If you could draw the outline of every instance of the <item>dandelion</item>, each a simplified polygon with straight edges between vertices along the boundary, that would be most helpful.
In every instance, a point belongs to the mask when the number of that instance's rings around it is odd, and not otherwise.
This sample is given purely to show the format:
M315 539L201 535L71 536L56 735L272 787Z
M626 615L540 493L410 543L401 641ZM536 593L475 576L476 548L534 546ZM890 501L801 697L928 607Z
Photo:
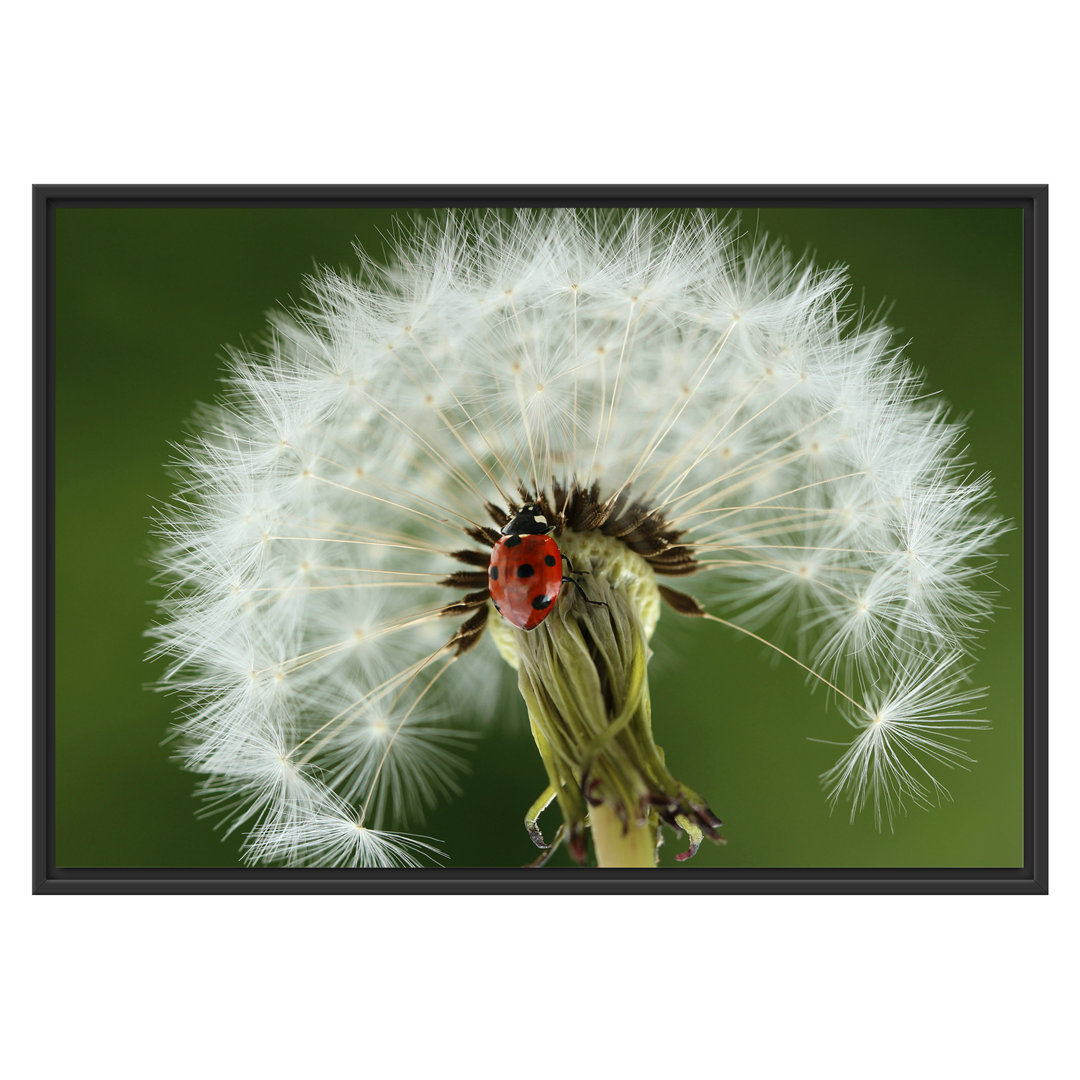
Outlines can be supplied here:
M650 639L673 619L717 624L714 634L748 635L823 687L855 738L825 779L828 800L871 806L879 821L943 794L933 770L970 761L960 742L979 719L964 660L992 605L982 585L1001 522L985 512L990 483L963 464L961 428L926 389L885 326L850 311L845 271L816 268L707 215L625 211L445 215L402 241L386 266L364 258L356 278L323 272L300 309L275 319L263 352L233 352L226 396L199 418L200 434L180 450L178 493L159 517L161 575L166 584L155 653L169 659L163 685L184 697L177 732L187 766L203 774L209 808L245 834L248 859L310 865L413 866L442 856L432 841L395 830L458 789L455 780L472 733L454 703L468 701L470 718L492 711L501 677L516 677L549 786L521 806L541 864L560 843L584 863L590 839L599 865L653 866L664 825L688 836L687 858L722 825L705 797L671 774L654 739L647 669ZM509 552L524 532L543 564ZM528 631L506 606L533 606ZM557 807L562 821L541 827L547 807Z

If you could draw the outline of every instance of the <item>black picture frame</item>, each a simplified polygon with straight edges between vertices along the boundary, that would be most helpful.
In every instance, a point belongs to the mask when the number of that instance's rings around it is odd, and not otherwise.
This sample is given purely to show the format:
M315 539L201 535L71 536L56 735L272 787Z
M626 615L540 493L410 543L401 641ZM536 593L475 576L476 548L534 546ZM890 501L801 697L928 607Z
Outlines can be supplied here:
M1047 892L1047 467L1048 187L1044 185L941 186L563 187L378 187L44 186L33 189L34 461L34 537L33 888L36 893L563 893L997 893L1041 895ZM1024 467L1024 862L1017 869L696 869L690 865L675 871L546 868L542 873L521 869L444 868L411 870L237 869L233 870L68 868L56 866L54 835L54 528L55 455L54 222L58 208L89 207L291 207L544 206L915 207L1011 207L1023 211Z

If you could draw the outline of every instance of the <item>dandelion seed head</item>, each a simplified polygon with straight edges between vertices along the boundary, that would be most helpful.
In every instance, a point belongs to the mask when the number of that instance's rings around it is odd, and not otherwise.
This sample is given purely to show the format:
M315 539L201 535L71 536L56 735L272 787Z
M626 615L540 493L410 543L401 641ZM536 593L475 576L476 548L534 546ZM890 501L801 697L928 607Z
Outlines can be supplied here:
M662 631L661 596L689 614L694 605L803 665L856 726L853 742L826 780L830 801L844 797L888 820L906 800L924 805L942 794L931 769L965 762L953 736L971 721L962 659L990 612L989 554L1004 525L987 511L991 483L963 462L962 428L928 390L885 324L852 311L845 270L813 266L704 213L523 211L484 215L448 214L402 237L385 265L362 254L356 276L326 270L310 281L307 301L273 322L260 349L231 351L225 395L197 416L198 435L176 451L176 494L158 517L163 598L154 654L166 662L163 686L181 698L176 742L188 766L202 774L209 807L246 835L247 858L304 864L412 866L437 854L428 843L384 827L420 820L455 791L469 737L453 703L468 700L470 718L491 714L521 641L486 598L486 556L508 512L523 500L547 499L564 553L628 600L643 641ZM562 519L573 497L580 502L574 526ZM696 600L660 589L668 578Z

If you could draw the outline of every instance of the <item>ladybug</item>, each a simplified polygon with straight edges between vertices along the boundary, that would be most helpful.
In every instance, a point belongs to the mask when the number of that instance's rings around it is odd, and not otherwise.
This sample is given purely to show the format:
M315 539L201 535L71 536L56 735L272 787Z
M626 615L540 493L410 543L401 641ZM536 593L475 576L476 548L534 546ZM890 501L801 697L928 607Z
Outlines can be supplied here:
M493 547L488 570L490 596L499 613L516 626L526 631L534 629L551 612L563 582L563 559L556 542L549 534L553 528L540 505L531 502L517 511L502 529L502 535Z

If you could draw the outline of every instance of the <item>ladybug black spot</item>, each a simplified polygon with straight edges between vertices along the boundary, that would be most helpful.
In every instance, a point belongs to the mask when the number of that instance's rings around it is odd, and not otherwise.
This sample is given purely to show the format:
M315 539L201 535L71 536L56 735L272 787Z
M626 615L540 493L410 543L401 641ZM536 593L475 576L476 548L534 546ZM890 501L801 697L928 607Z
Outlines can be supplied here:
M522 543L521 535L513 534L506 537L504 541L504 547L509 548L516 547Z
M545 610L552 602L552 598L542 595L533 598L532 603L532 607L536 610Z
M489 570L489 577L493 580L497 580L499 575L498 572L498 567L493 566Z
M533 576L534 572L534 568L531 564L525 563L517 567L517 576L520 578L527 578Z
M547 566L552 567L556 566L556 558L552 555L549 554L544 557L544 561Z

